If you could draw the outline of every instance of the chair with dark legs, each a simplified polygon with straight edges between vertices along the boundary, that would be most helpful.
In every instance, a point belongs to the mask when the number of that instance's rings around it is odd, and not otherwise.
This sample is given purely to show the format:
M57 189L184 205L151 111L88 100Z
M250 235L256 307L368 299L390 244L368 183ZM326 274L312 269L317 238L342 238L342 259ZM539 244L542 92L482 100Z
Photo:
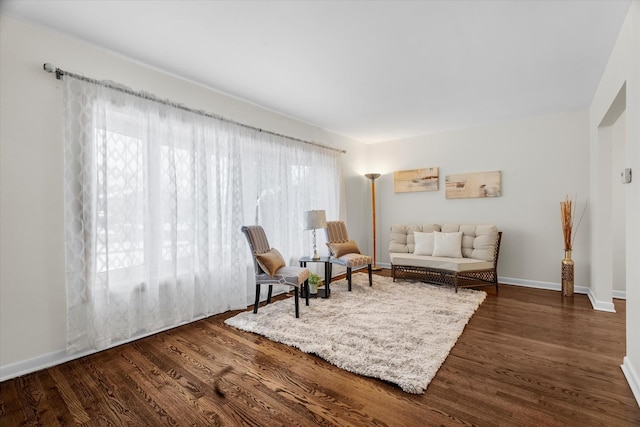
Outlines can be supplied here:
M299 289L303 288L310 274L309 269L301 267L287 266L282 256L275 248L271 248L268 241L265 233L262 227L258 225L244 226L241 229L245 235L249 244L253 257L255 271L256 293L253 313L257 313L260 299L261 284L269 284L267 300L266 304L271 303L273 284L290 286L294 288L295 311L295 317L299 318ZM306 297L306 305L309 306L309 292L307 288L303 293Z
M331 254L331 265L336 264L346 267L347 271L346 276L348 284L348 290L352 291L352 285L351 280L353 268L368 266L368 271L369 285L372 286L372 264L373 260L371 256L361 254L355 242L349 239L345 223L342 221L328 221L326 227L327 245Z

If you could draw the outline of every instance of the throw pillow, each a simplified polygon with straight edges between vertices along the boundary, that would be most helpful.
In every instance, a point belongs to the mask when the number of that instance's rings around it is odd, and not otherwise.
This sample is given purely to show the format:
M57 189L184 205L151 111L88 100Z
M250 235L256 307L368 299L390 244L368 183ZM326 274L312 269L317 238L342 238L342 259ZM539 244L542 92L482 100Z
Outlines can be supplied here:
M285 260L277 249L271 248L269 251L261 254L256 254L256 258L258 263L262 270L266 272L270 277L273 277L278 269L285 266L286 264Z
M434 243L433 256L462 258L461 245L462 247L462 232L444 233L435 231L434 234Z
M434 233L426 233L422 232L414 231L414 237L415 245L413 253L417 255L427 255L431 256L433 254L434 246Z
M337 259L344 255L352 253L360 254L360 251L356 243L352 239L351 241L340 243L326 243L330 251Z

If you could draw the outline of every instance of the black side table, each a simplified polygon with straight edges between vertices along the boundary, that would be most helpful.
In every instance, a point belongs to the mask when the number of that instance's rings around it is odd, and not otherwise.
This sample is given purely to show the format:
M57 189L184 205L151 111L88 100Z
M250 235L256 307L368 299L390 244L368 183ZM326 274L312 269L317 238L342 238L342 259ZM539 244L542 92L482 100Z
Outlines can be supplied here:
M299 263L301 267L306 267L308 262L324 263L325 276L324 280L324 284L325 288L323 293L319 288L318 292L318 296L324 298L329 298L330 294L331 270L332 272L331 263L331 258L327 256L323 256L318 259L314 259L309 256L305 256L299 259ZM305 287L308 292L309 286L307 282L305 282Z

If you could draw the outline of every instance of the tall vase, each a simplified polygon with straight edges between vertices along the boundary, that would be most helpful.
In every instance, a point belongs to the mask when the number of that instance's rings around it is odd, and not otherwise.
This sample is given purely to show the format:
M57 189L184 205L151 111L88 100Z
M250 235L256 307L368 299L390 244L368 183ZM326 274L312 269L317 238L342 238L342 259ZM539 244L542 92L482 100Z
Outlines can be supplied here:
M571 257L571 250L565 250L565 255L562 261L562 296L573 296L574 292L574 263Z

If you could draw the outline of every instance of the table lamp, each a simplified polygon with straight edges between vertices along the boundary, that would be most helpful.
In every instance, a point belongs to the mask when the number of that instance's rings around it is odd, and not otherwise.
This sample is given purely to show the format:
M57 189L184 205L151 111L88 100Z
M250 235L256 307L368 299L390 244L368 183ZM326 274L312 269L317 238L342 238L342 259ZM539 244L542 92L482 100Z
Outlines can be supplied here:
M317 251L316 240L316 229L322 228L326 228L326 214L325 210L313 210L305 212L305 230L313 230L313 249L315 254L310 258L316 260L321 258Z

